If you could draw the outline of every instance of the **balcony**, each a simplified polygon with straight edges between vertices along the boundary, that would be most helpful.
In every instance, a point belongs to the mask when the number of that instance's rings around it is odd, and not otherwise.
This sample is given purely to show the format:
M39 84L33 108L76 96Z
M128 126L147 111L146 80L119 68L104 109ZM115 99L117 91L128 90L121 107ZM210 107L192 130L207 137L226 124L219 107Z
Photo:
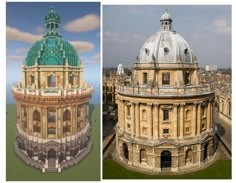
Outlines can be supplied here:
M143 86L134 86L118 85L116 90L118 93L122 93L128 95L138 95L142 96L143 95L148 96L148 95L156 97L154 96L179 96L198 95L205 94L213 92L212 89L207 86L203 85L199 86L190 86L182 87L164 86L157 87Z
M16 84L14 85L13 85L12 89L14 93L21 94L25 95L25 94L29 95L42 96L63 96L78 95L89 94L93 92L93 86L88 84L83 88L72 88L68 89L52 88L39 89L29 88L21 88Z

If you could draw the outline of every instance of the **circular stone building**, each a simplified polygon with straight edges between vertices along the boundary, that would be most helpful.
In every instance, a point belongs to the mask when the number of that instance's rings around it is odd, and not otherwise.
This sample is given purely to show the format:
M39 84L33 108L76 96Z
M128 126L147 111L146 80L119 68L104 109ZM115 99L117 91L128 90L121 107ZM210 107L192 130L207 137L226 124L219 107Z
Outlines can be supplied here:
M145 42L134 64L132 80L128 85L120 82L116 90L117 94L116 101L118 105L118 123L116 129L116 148L119 159L128 166L157 173L164 171L175 172L201 166L213 160L215 150L214 143L215 134L212 122L212 111L214 96L214 92L207 87L199 84L197 58L193 54L191 49L186 41L178 34L172 30L172 20L170 15L166 10L160 20L161 31L154 34Z
M14 148L18 156L28 164L44 171L54 171L59 172L63 169L78 163L82 159L83 159L90 150L92 146L90 139L89 104L90 97L93 91L93 87L85 83L82 76L83 71L83 67L78 56L76 51L71 44L63 39L59 34L60 18L52 7L45 19L46 32L42 39L33 44L26 57L22 67L22 78L20 82L12 88L13 94L16 101L17 109L17 128L16 141Z

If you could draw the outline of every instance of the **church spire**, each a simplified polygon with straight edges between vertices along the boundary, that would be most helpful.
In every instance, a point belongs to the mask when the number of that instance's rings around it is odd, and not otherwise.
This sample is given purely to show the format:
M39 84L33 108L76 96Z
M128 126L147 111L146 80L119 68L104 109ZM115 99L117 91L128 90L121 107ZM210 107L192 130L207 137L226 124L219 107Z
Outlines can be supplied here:
M161 17L160 21L161 23L161 31L171 31L172 29L172 20L170 14L169 15L167 8L164 13Z
M45 16L45 24L46 32L45 36L60 36L59 30L60 24L60 18L58 14L56 12L53 6L54 5L52 5L49 11L47 16Z

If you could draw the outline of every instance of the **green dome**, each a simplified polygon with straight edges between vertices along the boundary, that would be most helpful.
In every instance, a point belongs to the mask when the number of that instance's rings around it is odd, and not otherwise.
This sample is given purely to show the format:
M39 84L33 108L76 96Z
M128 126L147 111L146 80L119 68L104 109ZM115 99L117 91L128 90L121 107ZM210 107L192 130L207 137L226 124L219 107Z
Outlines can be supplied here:
M31 48L28 53L24 63L25 66L31 66L35 64L35 63L37 59L38 65L65 65L66 61L67 60L68 60L68 64L72 66L79 66L80 64L80 60L75 49L74 48L70 43L62 39L61 37L57 36L45 36L44 38L39 41L36 42Z
M25 66L30 66L35 65L36 60L39 66L40 65L65 65L67 60L69 65L74 66L79 66L80 64L80 60L75 49L74 48L70 43L61 38L60 34L59 33L60 22L60 18L58 14L54 11L56 10L52 6L48 14L45 18L45 24L46 32L44 36L41 40L36 42L31 48L28 53L24 63Z

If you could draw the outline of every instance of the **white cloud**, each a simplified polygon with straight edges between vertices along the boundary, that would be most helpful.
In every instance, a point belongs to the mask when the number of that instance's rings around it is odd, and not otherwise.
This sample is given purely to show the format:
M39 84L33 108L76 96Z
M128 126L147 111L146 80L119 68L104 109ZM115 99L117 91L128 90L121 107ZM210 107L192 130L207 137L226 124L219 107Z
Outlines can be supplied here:
M110 32L108 31L103 33L104 40L109 41L111 41L119 43L126 43L132 41L145 41L146 39L146 37L138 33L134 33L118 32Z
M224 19L218 19L214 21L213 24L213 30L214 32L223 33L230 33L231 31L231 27L228 22Z
M7 61L23 61L24 57L22 56L7 56Z
M93 14L88 14L81 18L79 18L67 23L64 27L65 30L71 32L87 32L93 30L94 30L100 27L100 19L97 15Z
M89 58L81 57L79 58L81 59L83 63L88 64L93 64L100 63L100 53L97 54Z
M36 33L37 33L41 34L45 32L45 31L44 27L38 26L35 28Z
M91 42L79 41L70 41L70 42L74 47L76 50L76 51L80 53L81 52L87 52L91 51L94 47L94 44L90 43Z
M20 49L16 49L16 53L23 53L28 52L29 49L25 48L18 48Z
M42 37L42 35L36 35L26 32L24 32L15 28L8 26L6 28L6 39L9 40L15 40L24 42L29 43L33 43L41 39Z

